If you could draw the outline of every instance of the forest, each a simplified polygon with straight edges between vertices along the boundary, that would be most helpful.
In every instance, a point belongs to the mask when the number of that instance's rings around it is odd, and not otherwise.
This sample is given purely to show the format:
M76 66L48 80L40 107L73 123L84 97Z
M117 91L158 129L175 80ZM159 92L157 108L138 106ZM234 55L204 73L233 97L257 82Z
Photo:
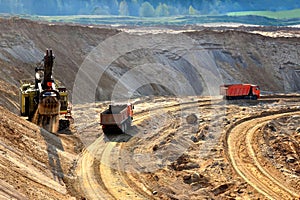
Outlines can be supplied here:
M112 15L127 16L150 17L176 16L179 15L214 15L225 14L229 12L246 11L273 11L288 10L300 8L300 0L263 0L265 1L257 0L246 1L244 0L163 0L94 0L14 0L0 0L0 13L11 14L34 15L54 16L61 15Z

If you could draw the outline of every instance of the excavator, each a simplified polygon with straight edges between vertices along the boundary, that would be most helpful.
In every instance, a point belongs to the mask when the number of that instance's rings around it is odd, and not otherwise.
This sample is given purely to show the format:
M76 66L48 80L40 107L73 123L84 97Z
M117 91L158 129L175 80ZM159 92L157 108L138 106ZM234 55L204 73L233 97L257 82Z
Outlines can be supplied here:
M47 49L42 64L35 68L35 78L34 83L26 81L21 81L20 94L20 110L21 116L28 117L28 120L42 127L50 132L55 133L60 129L60 116L65 115L66 122L63 123L63 126L68 126L72 120L71 109L71 105L68 100L68 93L65 87L57 87L56 83L52 77L52 72L54 60L55 58L52 50Z

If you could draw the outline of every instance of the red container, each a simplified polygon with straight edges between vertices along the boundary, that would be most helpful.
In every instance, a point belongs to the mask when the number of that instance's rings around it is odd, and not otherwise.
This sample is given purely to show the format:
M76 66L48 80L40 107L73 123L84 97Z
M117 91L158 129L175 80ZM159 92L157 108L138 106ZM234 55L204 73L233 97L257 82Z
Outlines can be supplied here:
M220 94L224 96L224 98L229 100L234 99L253 99L255 100L259 98L260 96L260 90L259 86L250 84L231 84L229 85L221 85L220 88Z

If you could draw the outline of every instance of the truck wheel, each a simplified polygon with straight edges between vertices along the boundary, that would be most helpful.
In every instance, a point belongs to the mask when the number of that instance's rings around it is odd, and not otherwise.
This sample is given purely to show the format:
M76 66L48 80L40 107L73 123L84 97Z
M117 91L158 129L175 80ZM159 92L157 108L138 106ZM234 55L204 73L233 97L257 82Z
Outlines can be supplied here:
M130 128L132 123L132 119L130 117L127 121L127 128Z
M253 95L249 96L250 98L248 99L253 100L257 100L257 95Z
M121 126L122 133L126 133L125 132L127 128L127 124L125 123L124 122Z
M131 121L128 121L127 124L127 130L131 128Z
M109 134L109 128L105 127L106 128L102 128L104 134Z

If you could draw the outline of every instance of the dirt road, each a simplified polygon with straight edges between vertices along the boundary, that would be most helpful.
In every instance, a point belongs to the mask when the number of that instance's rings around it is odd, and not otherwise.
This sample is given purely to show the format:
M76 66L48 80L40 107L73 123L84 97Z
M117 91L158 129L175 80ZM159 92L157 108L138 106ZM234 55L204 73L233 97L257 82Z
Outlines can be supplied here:
M220 195L227 197L238 195L247 198L265 197L275 199L282 197L292 199L297 197L297 190L283 184L280 178L275 176L256 158L256 154L259 149L253 146L254 138L258 137L257 131L267 122L278 118L300 114L298 110L280 110L284 105L278 104L278 99L265 99L255 104L232 104L224 105L221 99L199 98L191 98L179 101L175 98L166 99L160 98L139 100L135 105L135 111L134 126L125 134L114 133L107 135L99 134L100 128L96 118L86 128L82 128L81 135L93 134L97 139L86 147L78 163L77 174L82 195L88 199L197 199L201 194L203 198L207 197L216 198ZM217 137L213 140L207 139L195 143L190 139L194 132L196 134L208 128L205 126L210 126L210 137ZM222 150L222 133L218 136L215 132L222 132L227 135L227 145L229 158L231 163L227 163L222 155L226 148ZM188 125L184 119L191 113L196 113L200 118L200 125ZM196 183L188 183L189 174L201 176ZM106 104L96 105L98 113L105 108ZM267 112L263 112L268 105L277 107ZM188 155L186 163L181 164L182 155ZM232 171L230 165L237 172L238 176ZM217 130L217 125L226 127ZM216 164L221 166L219 170L215 169ZM197 155L199 151L207 155ZM174 143L178 149L174 150ZM245 189L249 193L242 193ZM291 106L296 103L292 100ZM227 118L232 120L228 123ZM183 191L188 191L185 195Z
M141 184L139 184L139 180L135 180L134 173L137 173L132 165L129 171L128 167L132 164L128 159L133 159L134 155L130 152L126 150L125 142L132 138L138 131L136 127L145 125L146 121L152 120L157 123L160 119L165 122L165 120L161 119L166 117L166 113L170 112L177 113L190 108L194 109L197 105L200 106L211 105L211 99L193 100L188 100L184 102L179 102L176 98L166 101L163 99L156 99L155 101L148 103L146 101L136 105L134 122L135 126L124 135L119 135L118 133L109 135L110 139L104 138L108 136L102 135L94 142L85 149L78 164L78 173L81 189L87 199L95 199L99 198L106 199L153 199L153 191ZM95 124L94 126L99 126L99 124ZM163 125L168 127L166 123Z
M256 137L258 131L268 122L272 120L289 116L298 115L300 114L299 109L289 110L274 112L269 112L265 113L261 116L254 116L247 119L241 120L241 123L234 127L227 133L228 135L227 143L228 147L228 152L232 165L238 174L252 186L258 191L266 197L273 199L294 199L299 198L300 194L295 188L291 188L290 186L286 186L285 181L281 180L272 173L264 169L264 165L260 163L256 155L258 150L255 146L255 142L254 137Z

